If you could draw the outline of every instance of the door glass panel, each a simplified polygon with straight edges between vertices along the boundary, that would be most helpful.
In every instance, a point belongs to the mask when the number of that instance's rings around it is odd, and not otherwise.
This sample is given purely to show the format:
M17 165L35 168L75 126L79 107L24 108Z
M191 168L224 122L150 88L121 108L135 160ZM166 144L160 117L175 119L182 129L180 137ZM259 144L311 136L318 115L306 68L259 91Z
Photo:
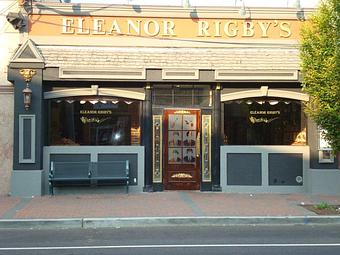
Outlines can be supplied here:
M164 165L164 183L166 189L199 189L200 183L200 144L199 140L200 134L200 114L199 110L174 109L164 110L165 126L166 127L165 134L165 141L164 156L165 160Z
M169 114L168 129L168 144L169 148L168 153L168 158L169 164L196 164L196 134L197 136L196 127L196 114L185 115L177 114Z

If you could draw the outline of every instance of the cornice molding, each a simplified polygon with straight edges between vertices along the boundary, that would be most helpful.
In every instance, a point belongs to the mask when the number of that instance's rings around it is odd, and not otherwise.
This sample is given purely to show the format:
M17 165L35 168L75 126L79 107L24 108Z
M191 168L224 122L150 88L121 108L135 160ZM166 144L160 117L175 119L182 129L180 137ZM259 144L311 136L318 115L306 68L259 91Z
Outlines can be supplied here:
M14 92L14 87L10 85L0 85L0 95L3 94L13 94Z
M234 19L241 19L250 18L241 16L239 12L240 8L238 7L195 7L183 8L179 6L151 6L129 5L120 5L82 4L48 3L35 3L33 6L32 14L49 14L71 16L111 16L116 17L120 16L129 17L143 17L190 18L194 19L201 18L211 18ZM293 8L284 8L246 7L246 12L250 13L252 19L297 19L297 14L302 11L307 18L316 9L310 8L305 8L301 9Z

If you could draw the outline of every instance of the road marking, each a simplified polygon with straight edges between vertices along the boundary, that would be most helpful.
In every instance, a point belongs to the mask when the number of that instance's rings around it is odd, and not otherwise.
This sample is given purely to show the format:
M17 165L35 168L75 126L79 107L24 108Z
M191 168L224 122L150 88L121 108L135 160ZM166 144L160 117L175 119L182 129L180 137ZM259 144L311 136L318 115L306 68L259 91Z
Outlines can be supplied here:
M127 245L105 246L80 246L48 247L14 247L0 248L0 251L7 251L30 250L67 250L90 249L143 249L148 248L146 249L169 248L209 248L216 247L214 248L223 247L241 247L239 248L246 247L340 247L340 243L321 243L317 244L307 243L300 243L302 244L296 243L298 244L186 244L180 245L182 244L164 245Z

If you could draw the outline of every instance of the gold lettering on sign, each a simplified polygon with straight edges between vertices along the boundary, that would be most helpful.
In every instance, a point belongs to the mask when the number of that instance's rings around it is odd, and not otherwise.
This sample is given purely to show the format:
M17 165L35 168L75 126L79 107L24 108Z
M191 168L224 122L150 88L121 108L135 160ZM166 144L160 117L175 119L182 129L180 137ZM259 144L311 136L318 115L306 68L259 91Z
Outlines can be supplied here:
M259 25L261 29L262 33L261 37L265 37L266 38L268 37L267 32L269 28L271 23L270 22L268 23L262 22L258 22Z
M202 37L209 36L210 36L209 32L208 31L209 27L209 23L206 21L198 21L198 36Z
M253 37L255 33L254 28L254 23L252 22L247 21L243 23L243 35L241 36L246 37Z
M121 30L117 22L117 20L113 20L111 27L108 34L122 34Z
M77 34L88 34L90 33L89 29L85 30L84 29L84 23L85 19L83 18L78 18L78 27Z
M163 25L164 31L163 35L166 36L176 36L175 32L174 31L175 27L175 23L172 21L165 20L164 22L163 20Z
M237 22L233 21L230 21L225 24L224 29L225 34L229 37L233 37L237 36L238 30L237 26ZM231 29L230 26L230 25L233 25Z
M106 118L102 119L98 118L92 118L84 117L84 116L80 118L81 122L84 124L91 123L95 123L99 124L111 118Z
M62 23L62 34L74 34L75 30L73 27L74 22L73 18L63 18Z
M94 30L93 34L100 35L104 35L106 33L104 28L105 24L105 20L103 19L94 19L93 26L93 32Z
M222 22L218 21L216 22L215 23L215 32L214 37L221 37L222 35L221 34L220 25L221 27L221 23Z
M137 20L135 24L132 20L127 20L127 32L129 35L134 34L131 31L132 28L135 34L136 33L138 35L142 34L141 33L141 20Z
M271 119L262 117L260 118L258 118L251 116L249 119L251 123L255 124L256 123L269 123L277 119L278 119L278 117L272 118Z
M251 38L268 38L273 37L288 38L292 37L292 27L295 23L286 21L268 20L222 20L213 20L209 19L205 20L200 20L192 24L185 20L155 19L126 19L118 17L116 18L98 18L88 19L88 17L71 18L67 17L62 18L62 34L89 35L129 35L140 36L145 35L153 37L176 37L187 38L195 37L212 38L216 37L223 38L232 38L236 37ZM184 29L183 23L189 26L188 30Z
M79 110L80 114L112 114L112 111L110 110L80 110L80 112Z
M288 22L281 22L279 26L281 30L280 34L280 38L281 37L287 38L291 36L291 32L290 25Z
M170 177L173 178L188 178L192 179L193 178L192 175L185 173L177 173L175 174L174 174Z
M274 110L270 111L250 111L249 113L252 115L267 115L265 114L270 115L280 115L280 111L278 110Z
M155 36L159 34L160 30L160 26L159 25L156 21L152 20L149 20L145 22L144 27L144 31L147 35L151 36ZM152 27L153 27L153 29L149 28Z

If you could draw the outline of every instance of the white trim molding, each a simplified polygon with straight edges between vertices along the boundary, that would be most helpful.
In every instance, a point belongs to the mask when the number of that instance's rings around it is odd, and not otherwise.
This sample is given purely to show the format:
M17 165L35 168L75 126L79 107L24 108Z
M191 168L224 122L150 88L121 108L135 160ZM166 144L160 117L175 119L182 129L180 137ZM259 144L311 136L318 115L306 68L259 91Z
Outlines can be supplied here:
M92 86L92 88L70 89L61 90L45 92L44 95L44 99L51 99L68 97L85 96L106 96L121 97L130 99L141 100L145 100L145 93L143 92L139 92L133 91L126 89L127 90L121 89L100 88L94 89Z
M97 79L110 80L114 79L125 80L146 80L146 69L132 69L128 68L122 69L94 69L90 67L86 68L82 68L74 66L75 67L59 67L59 78L64 79Z
M246 81L298 81L299 77L298 72L299 74L298 70L237 70L217 69L219 70L215 70L215 79L218 80L225 80Z
M197 69L162 69L162 79L165 80L177 79L186 80L198 80L199 78L199 70Z
M34 43L31 39L28 39L21 45L12 58L10 62L15 63L27 63L25 62L32 63L44 63L44 59L37 48ZM26 51L27 49L31 55L32 53L32 57L25 57L23 53Z
M101 96L113 96L126 98L140 100L145 100L145 93L143 92L138 92L129 90L115 89L99 88L98 90L98 94Z
M266 86L263 86L259 89L255 89L229 93L224 95L222 90L221 101L222 102L231 101L241 99L257 97L275 97L291 99L303 101L309 101L309 97L308 95L303 93L285 90L274 89L270 89Z

